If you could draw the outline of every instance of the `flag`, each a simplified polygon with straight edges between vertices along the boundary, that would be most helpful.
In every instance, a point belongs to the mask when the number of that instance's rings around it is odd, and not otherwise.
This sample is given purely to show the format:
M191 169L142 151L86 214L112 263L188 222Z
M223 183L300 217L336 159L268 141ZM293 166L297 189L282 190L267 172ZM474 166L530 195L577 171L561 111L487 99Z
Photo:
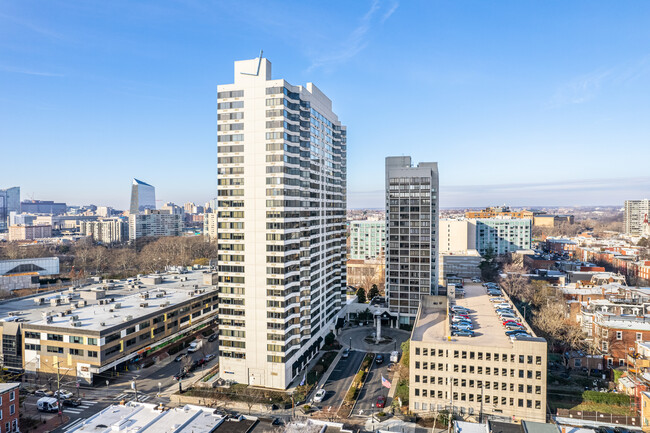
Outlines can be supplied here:
M383 377L383 374L381 377L382 386L383 386L389 389L391 388L391 384L390 381Z
M299 386L303 386L305 384L306 380L306 372L303 377L302 381L301 381Z

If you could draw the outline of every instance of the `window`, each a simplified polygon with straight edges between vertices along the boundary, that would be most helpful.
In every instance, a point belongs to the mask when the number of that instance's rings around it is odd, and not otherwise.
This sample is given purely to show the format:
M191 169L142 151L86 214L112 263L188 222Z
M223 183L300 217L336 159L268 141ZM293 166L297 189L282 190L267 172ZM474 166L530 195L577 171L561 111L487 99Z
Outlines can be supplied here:
M98 352L96 351L89 351L87 352L88 356L88 357L92 357L96 358L98 356Z
M83 344L83 337L77 336L70 336L70 343Z
M63 336L59 334L47 334L47 339L53 341L63 341Z
M415 349L415 355L420 355L420 349L421 348L417 347Z
M618 340L622 340L623 336L622 331L616 331L616 339Z
M15 397L15 391L11 391L10 394L10 401L14 401ZM1 399L0 402L1 404Z
M624 366L625 364L625 363L624 359L619 359L619 366Z
M63 354L63 348L61 347L51 346L47 346L47 352L52 353Z
M13 404L11 405L10 406L10 415L16 414L15 413L15 405Z
M90 345L97 345L97 340L96 338L92 338L88 337L87 340L87 344Z
M40 339L41 339L41 334L37 332L33 332L27 331L25 333L25 338Z
M637 332L636 335L636 341L642 341L643 337L642 339L642 334L641 332Z
M81 356L83 353L83 351L79 349L70 348L69 351L70 355Z

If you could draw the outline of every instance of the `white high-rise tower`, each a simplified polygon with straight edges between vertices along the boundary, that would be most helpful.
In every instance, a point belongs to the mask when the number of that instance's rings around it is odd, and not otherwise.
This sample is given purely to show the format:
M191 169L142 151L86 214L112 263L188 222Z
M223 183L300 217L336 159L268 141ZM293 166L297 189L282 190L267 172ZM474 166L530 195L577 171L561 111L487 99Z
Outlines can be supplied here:
M332 110L332 102L313 84L294 86L281 79L271 79L271 62L261 58L235 62L234 84L218 85L218 183L217 228L219 280L220 374L223 379L259 386L285 389L322 346L325 335L333 330L346 288L345 256L346 252L346 131Z

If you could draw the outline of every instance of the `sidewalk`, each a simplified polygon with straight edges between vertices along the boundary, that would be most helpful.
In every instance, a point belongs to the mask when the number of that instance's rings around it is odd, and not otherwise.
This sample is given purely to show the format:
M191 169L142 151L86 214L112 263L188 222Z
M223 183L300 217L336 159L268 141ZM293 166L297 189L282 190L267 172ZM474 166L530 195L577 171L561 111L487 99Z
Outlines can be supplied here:
M303 377L313 369L317 362L326 352L323 351L318 353L300 373L293 381L287 389L286 392L290 394L294 392L297 387L303 379ZM341 348L332 362L325 373L318 379L313 389L316 390L323 386L326 382L340 359L343 349Z

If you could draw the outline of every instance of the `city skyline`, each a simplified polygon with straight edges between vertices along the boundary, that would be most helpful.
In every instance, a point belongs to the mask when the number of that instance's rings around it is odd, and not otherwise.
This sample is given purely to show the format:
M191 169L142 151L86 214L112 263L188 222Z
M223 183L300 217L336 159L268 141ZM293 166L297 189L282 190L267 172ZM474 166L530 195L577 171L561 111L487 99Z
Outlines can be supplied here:
M259 3L243 9L227 3L203 7L185 3L85 4L52 3L38 6L23 2L8 2L0 14L0 32L5 42L0 48L1 115L6 121L0 135L6 159L19 161L24 150L29 148L54 168L35 172L11 163L0 176L2 187L21 186L22 197L128 209L128 181L136 175L156 186L162 202L205 202L215 197L216 147L216 84L228 81L232 61L255 57L261 49L279 65L277 74L293 82L312 81L335 101L334 109L345 118L350 130L348 207L353 208L382 208L383 157L408 153L416 160L437 160L441 165L441 207L482 206L506 202L514 206L622 205L625 199L648 197L650 181L646 168L648 129L644 125L650 110L644 99L650 80L650 65L646 47L650 31L642 20L650 5L631 1L611 9L606 2L546 3L543 8L519 3L409 3L393 1L366 1L338 8L323 4ZM294 20L305 38L289 38L281 18L291 12L291 16L321 16L319 21ZM234 44L217 43L233 31L245 35ZM97 170L97 152L103 152L101 177ZM399 98L404 104L391 105L388 98ZM608 32L606 28L627 28L625 32Z

